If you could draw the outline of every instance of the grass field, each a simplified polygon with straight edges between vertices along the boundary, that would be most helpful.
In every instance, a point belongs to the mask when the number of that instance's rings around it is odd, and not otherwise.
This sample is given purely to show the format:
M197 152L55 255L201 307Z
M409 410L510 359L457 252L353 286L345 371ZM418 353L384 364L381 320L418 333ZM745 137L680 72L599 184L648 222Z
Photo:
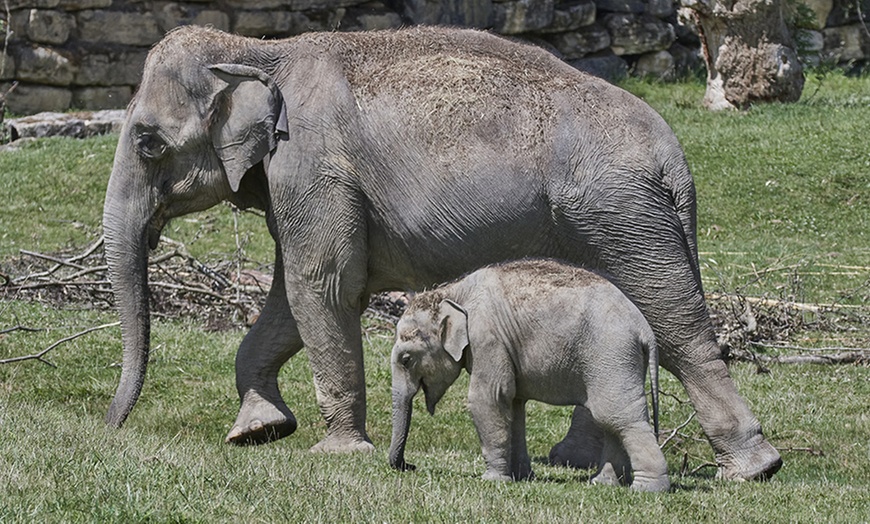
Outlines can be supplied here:
M870 522L870 368L860 365L768 365L770 372L758 374L755 364L732 362L734 380L784 457L785 467L768 483L728 483L715 480L711 452L694 420L682 427L692 412L677 381L663 373L663 440L675 433L665 448L675 490L667 494L643 494L586 485L590 471L547 467L543 458L568 428L570 409L531 404L528 419L529 447L538 479L532 482L497 484L480 481L484 466L464 399L468 379L461 378L430 418L421 402L416 405L407 455L419 470L401 475L388 468L386 453L390 435L389 358L393 327L381 320L367 317L364 331L369 404L368 431L378 450L373 455L317 456L306 451L324 435L305 355L296 356L281 370L280 387L299 420L298 433L283 441L255 448L233 448L222 443L238 409L233 370L234 353L245 331L241 323L217 331L204 329L201 317L155 319L152 336L153 353L142 397L123 430L110 430L101 423L118 381L121 339L117 328L101 330L57 347L46 357L56 368L34 361L0 365L0 522L579 522L591 520L689 522ZM652 104L677 131L697 180L702 272L708 294L741 294L774 302L837 305L836 311L806 312L776 306L756 313L784 315L774 341L800 347L870 347L870 172L870 78L811 77L801 104L760 106L747 113L709 113L697 108L704 91L699 83L659 84L631 81L625 86ZM76 252L99 237L103 194L110 170L116 137L84 140L43 139L0 154L0 275L26 271L30 259L18 251ZM115 322L114 313L80 302L42 303L0 293L0 331L19 325L44 328L41 332L15 331L0 335L0 359L32 353L85 328ZM208 264L233 258L238 252L232 210L222 206L173 222L165 232ZM237 231L250 266L269 263L273 248L259 216L241 213ZM761 348L759 355L782 355L796 350Z

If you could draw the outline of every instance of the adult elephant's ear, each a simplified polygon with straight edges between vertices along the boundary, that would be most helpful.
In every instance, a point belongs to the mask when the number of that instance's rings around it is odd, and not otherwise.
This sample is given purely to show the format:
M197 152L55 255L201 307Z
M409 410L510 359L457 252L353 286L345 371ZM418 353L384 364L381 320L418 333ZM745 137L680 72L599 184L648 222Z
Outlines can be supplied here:
M279 140L287 140L288 128L285 105L282 94L271 77L258 68L237 64L218 64L208 67L224 85L219 90L210 116L211 136L216 152L221 159L232 191L236 192L246 171L264 159L268 162L267 155L275 149Z

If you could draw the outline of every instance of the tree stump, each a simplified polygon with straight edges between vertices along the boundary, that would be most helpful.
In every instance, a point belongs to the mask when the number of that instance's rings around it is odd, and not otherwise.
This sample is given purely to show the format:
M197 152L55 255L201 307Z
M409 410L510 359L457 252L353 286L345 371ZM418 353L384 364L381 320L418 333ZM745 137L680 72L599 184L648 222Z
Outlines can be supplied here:
M794 102L800 98L804 82L803 68L798 58L787 21L790 15L786 0L682 0L682 5L692 11L698 30L702 49L708 72L704 105L711 110L744 109L756 102Z

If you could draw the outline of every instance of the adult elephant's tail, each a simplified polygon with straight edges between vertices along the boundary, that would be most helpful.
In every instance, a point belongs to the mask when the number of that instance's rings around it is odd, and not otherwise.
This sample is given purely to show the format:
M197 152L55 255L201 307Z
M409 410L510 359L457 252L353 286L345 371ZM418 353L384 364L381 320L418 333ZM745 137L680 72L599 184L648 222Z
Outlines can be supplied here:
M686 247L685 252L689 254L689 262L699 289L702 289L698 256L697 236L696 232L697 220L696 192L693 178L684 155L678 146L677 151L664 162L662 182L671 199L674 210L682 225L683 237Z

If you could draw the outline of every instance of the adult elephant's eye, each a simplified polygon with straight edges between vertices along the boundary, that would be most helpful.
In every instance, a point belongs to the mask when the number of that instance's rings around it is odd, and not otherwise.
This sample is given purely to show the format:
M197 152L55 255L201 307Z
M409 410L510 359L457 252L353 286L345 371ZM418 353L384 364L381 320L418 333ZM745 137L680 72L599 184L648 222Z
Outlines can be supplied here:
M136 140L137 149L143 157L151 159L159 159L165 155L167 148L167 143L154 133L141 133Z

